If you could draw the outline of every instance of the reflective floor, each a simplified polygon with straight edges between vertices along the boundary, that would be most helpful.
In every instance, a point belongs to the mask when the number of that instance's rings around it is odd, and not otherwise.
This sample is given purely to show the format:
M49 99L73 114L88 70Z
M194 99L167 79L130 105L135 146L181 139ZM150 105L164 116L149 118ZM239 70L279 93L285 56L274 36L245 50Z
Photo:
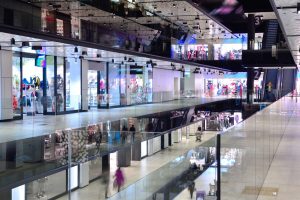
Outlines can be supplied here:
M194 106L212 102L220 101L226 99L222 97L218 97L214 98L189 98L161 103L147 104L128 107L108 109L96 110L91 110L88 112L69 114L64 115L46 116L42 115L28 116L24 116L23 120L14 121L10 122L0 122L0 143L4 142L16 140L48 134L52 133L56 130L71 128L77 128L91 124L108 121L120 120L122 118L136 117L148 114L153 114L159 112L167 111L181 108Z
M258 199L261 200L300 200L300 194L299 190L300 186L300 153L299 149L300 145L300 107L300 102L298 102L297 106L294 110L293 116L289 122L289 124L285 131L285 133L279 146L272 164L268 172L267 177L263 185L264 188L270 188L274 191L278 190L278 192L267 195L262 191Z
M221 156L222 168L221 191L222 200L256 200L260 194L259 199L269 200L270 199L280 199L285 200L296 199L300 199L299 192L295 192L297 187L299 188L300 171L298 167L300 163L300 150L299 152L300 137L298 133L300 126L299 121L300 117L297 113L300 109L300 103L296 103L296 100L289 97L285 97L259 112L222 135L221 140Z

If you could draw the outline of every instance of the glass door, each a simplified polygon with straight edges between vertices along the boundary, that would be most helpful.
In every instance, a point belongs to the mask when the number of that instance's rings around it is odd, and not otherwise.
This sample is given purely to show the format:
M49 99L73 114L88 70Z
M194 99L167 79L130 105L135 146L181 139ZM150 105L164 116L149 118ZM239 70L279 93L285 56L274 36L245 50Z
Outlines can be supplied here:
M36 64L36 60L35 56L31 57L22 57L22 89L23 93L22 97L21 104L23 107L23 113L28 115L29 116L33 116L36 114L42 114L43 112L43 102L42 104L43 96L43 89L41 88L41 84L43 81L43 66L37 66Z
M13 62L12 70L13 74L12 81L12 86L13 92L12 90L13 97L12 95L13 106L13 110L14 118L17 119L21 119L22 117L22 97L21 78L22 80L21 71L21 59L19 54L17 54L13 56Z
M44 91L46 92L46 94L44 98L44 105L45 105L44 109L46 113L55 113L56 111L56 107L55 88L55 57L53 56L47 56L46 59L46 79Z
M65 78L64 73L65 75L64 64L64 58L62 57L57 57L57 67L56 84L56 109L57 113L60 113L65 111L65 105L64 107L65 101Z
M88 102L89 108L93 108L98 106L97 94L98 76L98 71L94 70L89 70L88 73Z

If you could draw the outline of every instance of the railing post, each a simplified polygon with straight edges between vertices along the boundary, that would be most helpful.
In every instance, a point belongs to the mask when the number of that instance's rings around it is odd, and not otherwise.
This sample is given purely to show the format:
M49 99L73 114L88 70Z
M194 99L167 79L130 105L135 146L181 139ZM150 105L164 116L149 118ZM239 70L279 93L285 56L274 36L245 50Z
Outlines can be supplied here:
M217 200L221 200L221 134L219 133L217 135L216 148L216 152L217 168Z

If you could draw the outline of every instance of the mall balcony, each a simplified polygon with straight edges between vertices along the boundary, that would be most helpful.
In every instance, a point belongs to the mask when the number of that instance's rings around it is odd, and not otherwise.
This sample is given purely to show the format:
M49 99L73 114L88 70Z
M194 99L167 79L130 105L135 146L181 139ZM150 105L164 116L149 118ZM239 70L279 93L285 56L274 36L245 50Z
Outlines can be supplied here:
M221 200L300 199L295 192L299 186L298 153L299 139L297 135L299 81L300 74L297 70L298 52L297 32L291 32L290 24L279 19L281 13L273 13L282 6L272 0L246 1L222 1L215 3L206 0L160 1L125 0L74 0L70 1L50 0L0 0L0 200L67 199L138 199L188 199L193 198ZM114 179L118 168L122 169L125 180L118 188ZM284 10L291 16L296 16L289 12L291 8Z

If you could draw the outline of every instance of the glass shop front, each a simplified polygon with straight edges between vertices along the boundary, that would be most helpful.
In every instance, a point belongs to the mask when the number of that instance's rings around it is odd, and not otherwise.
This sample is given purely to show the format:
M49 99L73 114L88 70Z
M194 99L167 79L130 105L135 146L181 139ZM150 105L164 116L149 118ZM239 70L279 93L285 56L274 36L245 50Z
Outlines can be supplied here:
M40 114L65 114L69 112L81 111L81 60L73 58L69 58L46 55L40 52L37 54L21 53L17 52L12 56L13 64L12 68L13 74L12 84L13 96L13 110L15 118L21 118L25 115L30 116L34 116Z
M152 102L152 81L153 79L152 68L147 68L146 66L130 65L124 65L111 63L97 62L89 61L88 83L88 91L89 107L91 108L95 107L102 108L119 107L140 104L148 103Z

